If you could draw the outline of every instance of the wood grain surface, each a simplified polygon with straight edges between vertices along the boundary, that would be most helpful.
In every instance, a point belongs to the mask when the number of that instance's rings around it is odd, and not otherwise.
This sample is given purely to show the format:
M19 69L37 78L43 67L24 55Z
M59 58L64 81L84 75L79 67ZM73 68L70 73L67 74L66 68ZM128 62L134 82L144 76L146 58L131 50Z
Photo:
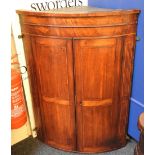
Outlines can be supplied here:
M128 121L129 100L131 89L132 76L133 70L134 54L136 42L136 33L139 10L124 10L102 9L87 7L75 7L46 12L37 12L22 10L16 10L19 15L24 46L29 75L35 115L38 137L47 144L56 148L68 151L88 153L103 152L119 148L126 144L126 137Z

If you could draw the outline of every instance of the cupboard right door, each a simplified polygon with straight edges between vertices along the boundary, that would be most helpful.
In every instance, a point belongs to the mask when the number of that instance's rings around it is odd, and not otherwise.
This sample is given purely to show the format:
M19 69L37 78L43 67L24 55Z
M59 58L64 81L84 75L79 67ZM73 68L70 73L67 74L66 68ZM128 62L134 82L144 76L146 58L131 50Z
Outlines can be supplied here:
M121 38L96 39L91 38L86 40L84 39L78 40L74 40L75 75L76 99L76 107L77 129L77 147L78 151L85 152L92 152L107 151L120 145L118 141L119 137L118 131L119 121L120 106L119 99L119 88L121 72L122 50L123 42Z

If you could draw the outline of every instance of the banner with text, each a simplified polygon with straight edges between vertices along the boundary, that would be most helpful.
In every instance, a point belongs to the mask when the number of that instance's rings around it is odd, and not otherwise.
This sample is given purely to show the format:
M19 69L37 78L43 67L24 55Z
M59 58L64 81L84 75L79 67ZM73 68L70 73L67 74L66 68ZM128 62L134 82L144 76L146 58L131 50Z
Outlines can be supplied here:
M87 6L88 4L88 0L22 0L24 1L20 1L20 5L18 2L17 6L18 4L18 9L24 9L34 11L46 11L54 9L62 8L67 7L82 6Z

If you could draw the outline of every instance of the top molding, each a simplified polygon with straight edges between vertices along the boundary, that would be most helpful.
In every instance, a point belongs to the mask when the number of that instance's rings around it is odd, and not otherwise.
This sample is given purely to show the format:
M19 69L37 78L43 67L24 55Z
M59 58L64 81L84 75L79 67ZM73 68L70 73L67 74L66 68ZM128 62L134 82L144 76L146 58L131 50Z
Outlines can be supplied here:
M99 8L86 6L82 6L80 7L73 7L57 9L52 10L48 11L38 11L22 10L16 10L16 13L20 14L34 16L32 15L39 16L45 16L62 17L75 17L80 16L80 17L97 16L111 16L115 15L130 14L139 14L140 12L140 10L136 9L127 10L123 9L111 9Z

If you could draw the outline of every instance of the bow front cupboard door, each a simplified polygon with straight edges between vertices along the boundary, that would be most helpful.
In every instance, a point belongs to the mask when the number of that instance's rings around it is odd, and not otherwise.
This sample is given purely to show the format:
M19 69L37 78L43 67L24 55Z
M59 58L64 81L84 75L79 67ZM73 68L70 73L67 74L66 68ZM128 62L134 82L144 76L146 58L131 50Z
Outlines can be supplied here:
M75 41L75 67L76 85L77 107L77 127L78 135L77 133L78 144L78 148L80 151L93 152L108 149L112 146L117 145L118 141L118 131L117 133L119 123L118 118L120 110L118 99L119 88L120 78L120 66L122 43L121 39L112 38L106 39L92 39L90 40L81 40Z
M44 141L49 144L55 147L64 149L69 150L74 150L75 146L75 128L74 105L74 101L73 74L72 47L72 43L70 40L56 39L45 38L37 37L31 37L32 45L32 54L34 59L36 72L36 78L39 92L40 96L39 95L41 106L41 111L43 124L44 134Z

